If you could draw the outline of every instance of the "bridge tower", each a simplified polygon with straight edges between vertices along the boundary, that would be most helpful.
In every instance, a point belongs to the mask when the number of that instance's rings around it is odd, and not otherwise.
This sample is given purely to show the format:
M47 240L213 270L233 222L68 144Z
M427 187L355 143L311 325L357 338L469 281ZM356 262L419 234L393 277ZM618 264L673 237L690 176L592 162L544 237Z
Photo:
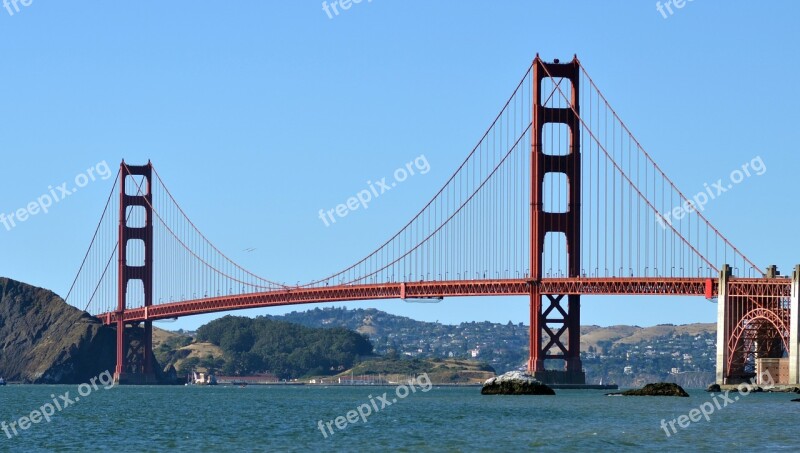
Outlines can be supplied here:
M581 237L581 179L579 82L580 66L576 56L570 63L547 63L537 56L533 63L533 107L531 134L531 235L530 350L528 369L537 378L546 383L585 384L585 377L580 358L580 295L557 295L541 293L542 265L546 233L563 233L566 238L568 277L580 277ZM568 204L566 212L548 212L544 210L543 191L544 180L547 173L560 173L565 175L568 188ZM569 128L569 152L563 155L547 154L543 142L544 126L551 123L566 124ZM546 101L543 97L550 95L542 91L542 81L549 77L562 80L561 85L565 93L571 91L570 106L563 108L545 107ZM564 370L545 370L545 360L563 360ZM572 87L566 87L567 80Z
M144 302L145 310L152 305L153 286L153 229L152 206L152 166L149 160L147 165L137 166L127 165L123 160L121 164L118 257L118 293L116 325L117 332L115 382L122 384L150 384L157 383L153 367L152 338L152 321L144 321L140 337L129 354L130 338L125 332L125 323L123 319L128 294L138 290ZM143 255L143 262L131 264L128 259L133 257L128 248L132 241L140 241L143 245L135 255ZM142 177L140 186L133 177ZM130 284L140 282L142 286Z

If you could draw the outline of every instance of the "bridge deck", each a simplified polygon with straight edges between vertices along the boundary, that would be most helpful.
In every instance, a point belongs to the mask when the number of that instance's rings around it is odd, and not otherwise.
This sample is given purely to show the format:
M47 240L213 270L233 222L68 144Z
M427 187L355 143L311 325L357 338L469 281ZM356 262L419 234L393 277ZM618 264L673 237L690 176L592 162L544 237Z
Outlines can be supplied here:
M290 305L362 300L435 298L473 296L524 296L530 294L532 281L525 279L501 279L497 280L475 280L436 282L415 282L319 287L300 287L268 292L212 297L128 309L122 314L124 322L136 322L174 318L192 315L243 309ZM619 295L656 295L717 297L718 291L718 279L704 278L552 278L544 279L539 283L542 294ZM773 292L789 294L790 281L781 279L733 279L730 284L738 289L735 293L742 294L774 287ZM107 324L116 323L118 314L114 311L97 316Z

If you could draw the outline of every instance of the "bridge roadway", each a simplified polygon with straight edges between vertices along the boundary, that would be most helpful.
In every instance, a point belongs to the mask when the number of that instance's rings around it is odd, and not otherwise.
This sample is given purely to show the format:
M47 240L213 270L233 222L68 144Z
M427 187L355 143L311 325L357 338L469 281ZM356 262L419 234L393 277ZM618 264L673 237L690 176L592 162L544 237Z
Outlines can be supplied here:
M287 305L366 300L393 299L435 299L447 297L486 296L530 296L533 282L528 279L499 279L491 280L436 281L307 287L296 287L265 292L212 297L127 309L121 314L125 323L160 320L207 313ZM645 278L545 278L540 281L540 294L591 295L657 295L718 297L719 280L715 278L673 278L649 277ZM732 293L743 295L755 294L766 290L771 293L789 296L791 282L786 279L733 278L728 282ZM96 316L106 324L115 324L120 314L115 311Z

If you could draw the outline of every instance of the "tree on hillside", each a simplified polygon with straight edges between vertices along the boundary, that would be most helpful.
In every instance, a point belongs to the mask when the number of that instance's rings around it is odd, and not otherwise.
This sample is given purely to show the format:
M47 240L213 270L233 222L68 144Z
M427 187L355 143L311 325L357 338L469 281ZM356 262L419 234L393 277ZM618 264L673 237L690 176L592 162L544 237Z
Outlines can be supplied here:
M197 332L198 339L218 345L224 352L228 360L222 367L225 373L241 375L268 372L285 379L295 378L313 374L333 374L342 369L350 368L362 357L373 355L373 346L365 336L343 328L314 328L278 321L263 317L254 319L241 317L226 316L203 326Z

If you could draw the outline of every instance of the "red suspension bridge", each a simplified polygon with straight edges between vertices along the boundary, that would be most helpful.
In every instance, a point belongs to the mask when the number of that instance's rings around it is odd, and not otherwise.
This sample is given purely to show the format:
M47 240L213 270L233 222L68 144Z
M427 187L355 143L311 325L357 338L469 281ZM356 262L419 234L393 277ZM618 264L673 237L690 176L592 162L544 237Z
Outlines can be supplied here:
M490 126L451 177L408 223L367 256L338 272L306 284L287 285L256 275L240 266L212 244L183 211L152 164L133 166L123 161L88 250L66 300L118 329L116 377L119 382L153 383L152 321L248 308L341 301L474 296L525 296L530 302L530 371L547 382L582 384L585 379L580 360L580 300L582 295L676 295L718 298L719 310L717 381L731 384L753 376L756 357L789 358L788 380L798 384L797 270L793 280L778 277L773 267L764 272L723 236L673 183L638 142L576 57L569 63L545 62L537 56ZM126 328L143 326L144 337L133 357L126 353ZM677 208L689 213L682 216L667 216Z

